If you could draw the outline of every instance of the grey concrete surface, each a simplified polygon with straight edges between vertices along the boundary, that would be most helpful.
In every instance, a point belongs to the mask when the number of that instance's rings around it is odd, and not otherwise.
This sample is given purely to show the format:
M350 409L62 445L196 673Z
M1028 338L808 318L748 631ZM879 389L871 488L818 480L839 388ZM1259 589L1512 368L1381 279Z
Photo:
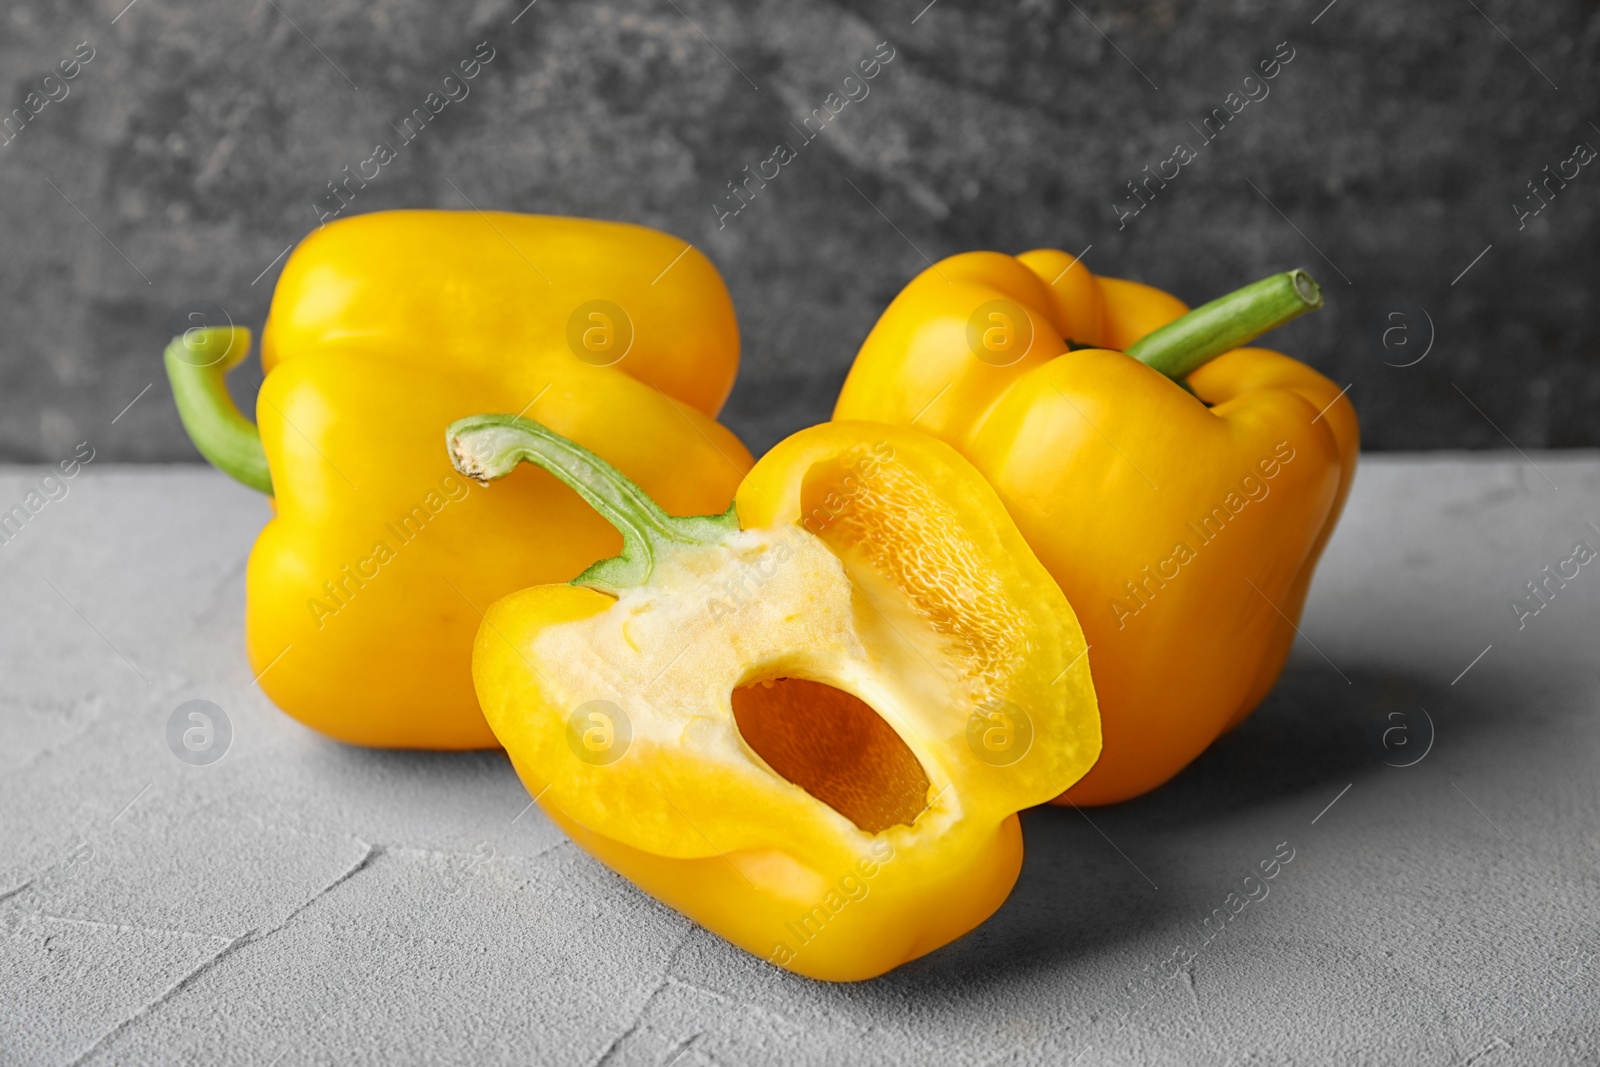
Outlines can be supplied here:
M1581 542L1600 547L1600 454L1509 456L1368 458L1317 580L1288 671L1261 711L1163 790L1119 808L1028 812L1026 867L1010 901L975 934L874 982L835 987L794 977L747 956L657 904L577 850L534 809L502 755L361 751L323 740L276 711L254 685L242 651L242 571L266 502L208 469L88 466L0 552L0 1063L267 1063L742 1064L1591 1064L1600 1059L1600 783L1600 564L1587 565L1521 628L1510 601ZM191 698L215 701L233 725L231 746L209 767L180 763L166 743L172 711ZM1262 860L1293 850L1275 879L1210 941L1203 925ZM21 498L40 481L37 468L0 469L0 504Z
M355 170L481 41L496 57L348 206L350 213L397 207L484 208L618 218L664 228L702 247L728 279L742 321L746 362L725 417L758 455L788 433L826 418L850 360L882 307L928 260L976 248L1066 247L1103 273L1144 278L1197 303L1274 271L1304 265L1329 287L1330 308L1289 327L1276 342L1353 388L1369 449L1600 446L1600 323L1590 309L1600 281L1598 166L1573 163L1550 180L1579 142L1600 146L1600 12L1588 0L1141 0L1131 3L1043 0L486 0L450 5L414 0L71 0L21 0L0 10L0 116L34 98L39 111L0 150L0 460L47 462L100 427L153 381L155 391L98 442L107 460L198 460L168 402L158 361L176 306L211 300L240 323L261 326L282 253L315 227L332 182ZM885 40L896 56L737 216L719 222L730 183L761 163ZM1181 140L1198 152L1132 219L1129 183L1161 168ZM1294 58L1267 84L1244 82L1284 42ZM83 42L94 54L72 81L44 82ZM1240 110L1211 142L1196 131L1219 106ZM255 368L240 374L239 397L253 397Z

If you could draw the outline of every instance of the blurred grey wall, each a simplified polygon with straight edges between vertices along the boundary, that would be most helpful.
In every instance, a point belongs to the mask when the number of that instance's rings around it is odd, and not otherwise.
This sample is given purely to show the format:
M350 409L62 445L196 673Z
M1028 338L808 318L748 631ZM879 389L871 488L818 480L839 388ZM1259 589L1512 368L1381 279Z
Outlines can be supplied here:
M1581 0L1233 0L1063 0L854 0L424 3L419 0L112 0L33 2L0 9L0 105L11 118L0 149L0 460L57 460L88 438L102 460L191 460L158 359L176 306L206 299L259 328L283 251L314 227L328 187L483 41L495 52L465 99L452 103L346 210L469 206L618 218L664 228L702 246L726 275L742 319L744 368L724 417L757 453L796 428L825 419L852 355L886 301L930 259L973 248L1065 247L1102 273L1142 278L1198 302L1272 271L1302 264L1324 283L1331 307L1284 330L1272 341L1350 387L1370 449L1600 446L1600 320L1591 301L1600 280L1600 165L1577 146L1600 148L1596 83L1600 12ZM893 57L737 216L725 184L766 159L884 41ZM1173 170L1136 200L1126 183ZM260 376L253 366L234 385L247 400ZM1219 107L1231 115L1217 135L1203 121Z

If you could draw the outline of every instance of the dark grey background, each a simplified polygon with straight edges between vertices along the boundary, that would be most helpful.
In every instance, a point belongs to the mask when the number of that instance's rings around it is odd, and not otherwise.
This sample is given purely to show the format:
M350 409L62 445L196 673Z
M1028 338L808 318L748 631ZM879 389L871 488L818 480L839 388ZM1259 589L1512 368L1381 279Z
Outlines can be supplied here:
M1581 140L1600 147L1595 72L1600 13L1578 0L1516 5L1500 0L979 3L664 0L635 3L312 3L307 0L107 0L13 5L0 15L0 105L7 113L83 40L96 56L0 155L0 460L54 460L89 438L100 460L192 460L158 362L174 306L207 298L254 327L265 317L278 254L316 225L313 201L485 39L498 51L466 100L453 104L361 194L352 210L467 206L619 218L665 228L702 246L728 278L744 328L744 368L724 417L757 453L796 428L826 418L849 361L883 305L929 260L972 248L1084 247L1094 270L1152 281L1195 303L1274 270L1303 264L1326 285L1331 306L1274 339L1351 388L1369 449L1600 445L1597 321L1588 302L1600 278L1595 229L1600 163L1591 164L1521 231L1512 204ZM1159 160L1283 41L1296 52L1262 101L1251 104L1122 231L1113 205L1144 166ZM897 57L741 214L719 230L712 203L886 39ZM236 385L247 398L260 374L252 367Z

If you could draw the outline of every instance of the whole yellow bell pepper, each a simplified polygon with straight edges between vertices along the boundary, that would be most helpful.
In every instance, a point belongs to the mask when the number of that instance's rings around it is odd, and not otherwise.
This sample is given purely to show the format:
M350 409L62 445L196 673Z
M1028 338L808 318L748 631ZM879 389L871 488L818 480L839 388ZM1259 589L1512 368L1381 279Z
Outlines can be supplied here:
M471 688L470 649L484 609L504 594L529 585L568 579L619 548L619 536L566 486L531 468L491 494L456 476L437 442L451 421L486 408L528 412L609 459L676 514L697 514L725 508L751 459L740 441L713 419L737 373L739 336L727 289L708 259L676 237L630 224L498 213L398 211L352 217L313 232L289 258L275 292L263 341L265 379L256 403L259 431L228 400L223 375L248 354L249 332L233 326L191 330L168 346L166 364L184 424L202 452L221 468L275 498L275 515L260 535L248 564L246 634L250 662L268 696L291 716L335 738L362 745L455 749L495 746Z
M1104 804L1139 795L1171 778L1262 701L1282 669L1318 558L1343 506L1356 466L1359 436L1354 410L1338 386L1303 364L1271 350L1238 347L1321 302L1320 292L1302 271L1276 276L1191 312L1177 298L1139 283L1096 276L1066 253L1043 249L1015 257L979 251L947 258L916 277L890 304L862 346L837 402L834 418L914 425L953 445L982 471L1080 615L1103 720L1104 750L1096 766L1062 799L1077 804Z
M991 914L1009 894L1022 862L1018 810L1053 798L1085 772L1100 751L1099 729L1083 638L1071 608L978 472L948 446L910 429L831 423L792 435L754 465L727 514L675 519L600 457L527 419L487 414L453 424L446 439L458 470L475 479L502 479L527 460L561 477L622 532L624 550L567 584L530 587L494 603L478 633L472 669L483 710L535 800L578 844L654 896L739 946L793 972L834 981L871 978L961 936Z

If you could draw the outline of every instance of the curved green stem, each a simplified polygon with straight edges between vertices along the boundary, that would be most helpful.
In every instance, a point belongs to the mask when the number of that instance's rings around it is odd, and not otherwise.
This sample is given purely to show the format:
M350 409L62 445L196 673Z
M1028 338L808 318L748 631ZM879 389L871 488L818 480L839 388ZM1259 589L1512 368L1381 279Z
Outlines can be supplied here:
M1320 287L1305 271L1297 269L1268 277L1198 307L1173 322L1154 331L1128 348L1126 353L1180 382L1208 361L1225 352L1241 346L1323 304Z
M648 582L660 552L671 547L715 544L739 529L735 508L716 516L672 517L631 480L599 456L533 420L518 416L486 414L459 419L446 429L446 445L456 471L483 484L507 476L521 461L537 464L575 491L621 533L624 547L618 556L596 562L571 582L575 585L591 588L613 595Z
M224 379L227 371L245 358L250 348L250 331L242 327L211 327L191 329L171 340L164 353L165 366L182 423L196 447L209 462L242 483L270 496L274 491L258 428L239 410L228 393Z

